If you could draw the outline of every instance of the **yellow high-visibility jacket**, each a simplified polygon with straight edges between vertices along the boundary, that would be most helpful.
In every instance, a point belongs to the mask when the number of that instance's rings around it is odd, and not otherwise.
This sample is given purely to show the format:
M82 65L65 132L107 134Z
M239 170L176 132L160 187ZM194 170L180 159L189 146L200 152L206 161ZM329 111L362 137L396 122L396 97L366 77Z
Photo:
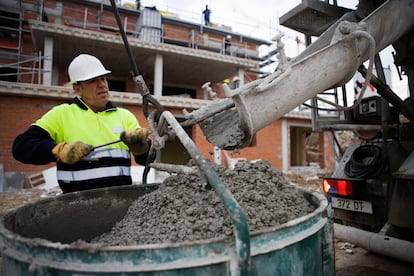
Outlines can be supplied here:
M44 164L57 160L50 153L51 149L58 143L63 141L70 143L78 141L95 146L118 140L121 132L126 130L140 128L139 124L133 113L126 109L117 107L108 101L105 111L94 112L77 96L71 104L62 104L53 108L36 121L26 132L17 137L13 145L13 154L17 160L32 164ZM131 163L131 157L128 147L122 141L105 147L96 149L80 161L72 165L57 162L57 177L59 185L64 192L76 191L96 188L132 184L130 169ZM44 157L39 157L40 153Z

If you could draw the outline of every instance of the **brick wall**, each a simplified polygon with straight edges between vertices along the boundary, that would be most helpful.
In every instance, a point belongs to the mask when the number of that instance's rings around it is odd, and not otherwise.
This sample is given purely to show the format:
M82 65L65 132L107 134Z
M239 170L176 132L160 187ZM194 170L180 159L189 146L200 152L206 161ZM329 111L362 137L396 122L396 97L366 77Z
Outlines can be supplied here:
M12 157L11 148L14 138L20 133L27 129L29 125L46 112L54 105L61 103L63 101L38 99L21 97L7 96L1 96L0 101L0 114L2 129L0 136L0 163L3 163L5 171L21 171L31 173L46 169L52 165L39 166L35 166L23 164L17 161Z

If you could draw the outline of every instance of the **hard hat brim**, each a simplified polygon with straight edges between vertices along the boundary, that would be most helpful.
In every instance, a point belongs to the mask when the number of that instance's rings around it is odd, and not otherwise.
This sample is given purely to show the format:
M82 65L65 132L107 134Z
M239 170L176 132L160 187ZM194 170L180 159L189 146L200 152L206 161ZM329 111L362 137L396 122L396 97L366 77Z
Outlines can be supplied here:
M83 78L81 78L75 81L70 81L70 84L75 84L79 82L87 81L98 77L105 76L111 73L112 73L112 72L108 70L105 70L99 73L100 74L95 74L87 76L86 76Z

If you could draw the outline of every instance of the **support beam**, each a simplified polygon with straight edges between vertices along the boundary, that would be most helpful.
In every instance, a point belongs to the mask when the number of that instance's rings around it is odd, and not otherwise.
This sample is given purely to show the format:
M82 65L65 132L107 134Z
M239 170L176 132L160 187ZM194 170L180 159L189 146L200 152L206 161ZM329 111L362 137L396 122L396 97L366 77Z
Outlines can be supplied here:
M163 78L163 56L160 54L156 54L155 58L154 71L154 96L162 96Z
M244 73L246 71L240 68L238 70L238 75L240 83L240 85L243 85L245 82L244 77Z
M48 85L48 86L52 85L52 79L53 59L53 53L54 43L53 38L49 37L45 37L44 46L44 57L43 78L43 85Z

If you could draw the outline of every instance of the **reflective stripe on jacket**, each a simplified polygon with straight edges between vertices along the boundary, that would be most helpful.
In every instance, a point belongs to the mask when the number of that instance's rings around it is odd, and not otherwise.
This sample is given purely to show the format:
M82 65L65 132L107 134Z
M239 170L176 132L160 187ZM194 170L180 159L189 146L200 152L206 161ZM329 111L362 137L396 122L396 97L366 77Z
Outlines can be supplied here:
M59 182L66 182L64 183L73 182L86 181L92 178L94 179L115 177L120 176L131 176L130 169L130 154L128 151L121 149L97 149L85 157L79 162L73 165L61 164L57 164L57 178Z

